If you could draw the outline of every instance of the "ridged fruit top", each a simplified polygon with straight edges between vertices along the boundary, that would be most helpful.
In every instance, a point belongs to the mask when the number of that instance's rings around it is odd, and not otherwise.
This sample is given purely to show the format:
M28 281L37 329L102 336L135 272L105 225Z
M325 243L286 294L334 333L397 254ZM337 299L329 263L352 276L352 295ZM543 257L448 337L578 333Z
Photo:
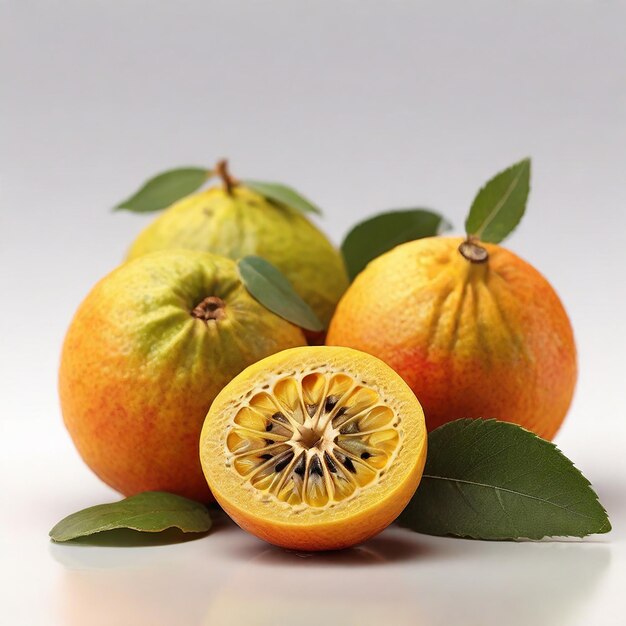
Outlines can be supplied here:
M471 262L459 252L460 238L432 237L403 244L374 260L357 277L339 304L329 329L327 340L328 345L343 345L366 351L384 360L407 381L423 405L429 430L451 420L469 417L495 418L518 423L549 439L553 436L564 418L571 401L576 379L576 349L569 319L554 289L536 269L503 247L481 243L488 254L486 262Z
M81 304L68 331L62 353L59 383L64 420L83 458L105 482L127 495L146 490L165 490L200 499L209 498L197 455L197 442L206 412L218 392L246 366L281 349L305 344L302 330L271 313L250 296L240 281L234 261L206 253L180 250L154 253L125 264L100 281Z
M299 294L313 309L323 323L327 324L338 300L349 284L342 256L321 231L297 210L270 202L260 195L243 186L236 186L228 193L222 188L216 187L187 197L168 208L140 233L128 252L129 260L156 250L175 248L202 250L236 259L249 255L258 255L270 261L284 273Z

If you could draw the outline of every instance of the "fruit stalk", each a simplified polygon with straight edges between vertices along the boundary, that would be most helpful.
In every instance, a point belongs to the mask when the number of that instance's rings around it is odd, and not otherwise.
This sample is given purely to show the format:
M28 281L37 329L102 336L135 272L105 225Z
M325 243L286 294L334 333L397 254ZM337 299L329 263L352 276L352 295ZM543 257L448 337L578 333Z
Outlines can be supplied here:
M458 249L460 253L464 258L473 263L484 263L488 261L489 257L488 251L480 243L479 238L469 235L460 245Z
M223 183L225 190L228 195L232 195L232 191L235 186L237 186L238 182L230 173L228 166L228 162L226 159L222 159L217 162L215 169L216 173L221 179Z

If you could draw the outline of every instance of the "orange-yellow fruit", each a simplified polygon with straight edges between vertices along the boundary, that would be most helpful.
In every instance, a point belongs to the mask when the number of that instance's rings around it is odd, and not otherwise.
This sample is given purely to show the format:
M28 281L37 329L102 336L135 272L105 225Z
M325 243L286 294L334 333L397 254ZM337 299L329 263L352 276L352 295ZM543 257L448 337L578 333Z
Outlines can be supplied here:
M364 541L382 530L396 518L410 500L420 481L426 457L426 433L423 412L416 398L404 381L383 362L367 354L346 348L317 346L285 350L247 368L222 390L209 410L201 435L200 455L205 476L217 501L242 528L271 543L288 548L312 551L344 548Z
M180 250L155 253L125 264L100 281L82 303L70 325L63 348L59 378L59 389L64 421L83 459L101 479L126 496L148 490L168 491L199 500L211 499L200 465L197 450L201 428L212 400L233 377L250 364L277 351L306 343L301 330L270 312L250 296L240 281L234 261L206 253Z
M490 256L485 263L472 263L459 252L460 238L433 237L403 244L371 262L355 280L339 304L328 333L327 344L349 346L378 356L398 372L413 390L423 405L429 430L458 418L494 418L519 424L548 439L553 437L564 419L572 398L577 374L575 342L569 319L557 295L545 278L530 265L506 249L496 245L482 244Z

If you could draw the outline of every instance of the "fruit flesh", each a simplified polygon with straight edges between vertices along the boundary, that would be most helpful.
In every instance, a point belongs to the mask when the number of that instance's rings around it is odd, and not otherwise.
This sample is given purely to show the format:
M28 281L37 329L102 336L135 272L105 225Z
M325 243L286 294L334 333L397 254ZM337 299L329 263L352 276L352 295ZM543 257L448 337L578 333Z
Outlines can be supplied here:
M249 255L258 255L270 261L284 273L299 294L313 309L323 323L327 325L338 300L348 285L347 273L341 255L321 232L312 223L296 210L269 202L258 194L240 185L232 189L231 195L217 187L189 196L169 207L141 232L129 250L128 258L132 259L156 250L180 248L206 251L236 259Z
M248 478L251 486L292 505L293 510L308 507L323 507L332 500L340 501L352 495L358 488L370 484L379 472L393 461L399 444L394 411L380 402L380 396L371 389L354 385L351 377L340 374L331 377L319 372L308 374L302 381L292 378L280 379L274 386L274 393L259 392L235 416L234 425L227 438L227 447L232 456L228 460L240 475Z
M515 422L548 439L553 437L564 418L572 398L577 374L575 345L571 325L559 298L547 281L530 265L500 246L483 244L490 256L486 263L471 263L459 253L460 238L435 237L407 243L374 260L356 279L341 301L330 326L327 341L328 345L344 345L363 350L384 360L402 376L420 399L425 411L429 431L453 419L483 417Z
M98 283L78 309L64 342L59 378L59 389L64 421L84 461L109 485L126 495L152 490L170 491L205 502L211 498L197 455L198 440L206 412L215 396L234 376L252 362L285 348L306 344L301 330L266 310L251 297L240 282L234 261L205 253L189 251L157 252L122 266Z
M226 387L213 404L203 428L200 451L204 472L218 502L239 525L267 541L286 547L309 550L337 549L361 542L383 529L400 513L417 488L425 460L426 443L423 413L418 401L399 377L380 361L368 355L344 348L310 347L285 351L251 366Z

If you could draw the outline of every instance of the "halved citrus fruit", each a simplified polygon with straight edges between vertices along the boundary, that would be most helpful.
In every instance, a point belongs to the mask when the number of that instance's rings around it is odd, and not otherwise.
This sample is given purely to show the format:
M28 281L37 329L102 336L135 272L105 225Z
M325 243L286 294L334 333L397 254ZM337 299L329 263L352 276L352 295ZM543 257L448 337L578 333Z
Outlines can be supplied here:
M238 525L270 543L289 548L313 551L344 548L361 542L381 531L395 519L406 505L418 486L425 462L427 445L424 415L418 400L403 380L391 368L375 357L349 348L316 346L289 349L264 359L244 370L223 389L213 403L205 421L200 442L200 453L203 470L215 498Z

